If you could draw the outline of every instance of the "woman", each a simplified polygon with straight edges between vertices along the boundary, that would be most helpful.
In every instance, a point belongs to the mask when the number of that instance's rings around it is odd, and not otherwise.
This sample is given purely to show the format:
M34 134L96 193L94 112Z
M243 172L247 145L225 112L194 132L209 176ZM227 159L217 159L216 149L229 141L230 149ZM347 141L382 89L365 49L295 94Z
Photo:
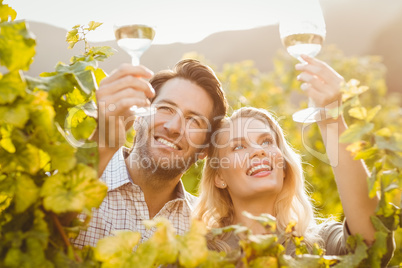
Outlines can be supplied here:
M323 119L318 124L324 139L328 157L332 165L346 220L344 224L332 222L317 223L314 214L314 209L304 188L304 180L300 157L287 142L279 125L267 111L254 108L241 108L230 117L223 120L220 128L215 134L215 142L211 145L200 186L200 201L194 213L194 217L203 220L211 229L236 224L246 225L255 234L265 233L265 229L259 224L243 215L242 211L247 211L254 215L268 213L277 218L277 230L282 233L290 221L296 221L295 232L296 236L303 236L308 247L317 242L326 249L328 255L346 254L346 237L350 234L361 234L367 244L373 243L375 230L370 220L370 216L374 215L378 201L377 197L370 199L368 195L367 177L368 173L362 161L354 161L346 149L347 144L338 144L339 135L347 128L342 117L325 119L325 111L321 115ZM296 69L301 71L298 79L303 82L302 87L312 99L317 107L333 108L338 106L341 98L340 87L343 78L325 63L303 55L306 64L297 64ZM238 247L238 238L229 232L209 246L212 248L226 251ZM288 254L292 254L292 249L288 249Z

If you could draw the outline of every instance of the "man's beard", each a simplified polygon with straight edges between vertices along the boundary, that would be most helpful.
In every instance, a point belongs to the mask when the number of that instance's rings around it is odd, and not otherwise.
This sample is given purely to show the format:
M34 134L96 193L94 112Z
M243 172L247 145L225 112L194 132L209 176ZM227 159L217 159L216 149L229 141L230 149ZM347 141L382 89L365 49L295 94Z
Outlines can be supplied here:
M152 136L149 132L147 138L143 129L137 131L136 136L136 142L141 141L139 146L134 145L134 149L131 154L134 154L131 161L136 161L135 165L137 165L146 175L159 180L166 180L173 179L187 171L195 161L196 155L195 153L186 158L175 156L173 152L170 155L158 156L152 155L151 148L153 140ZM148 139L145 141L142 139Z

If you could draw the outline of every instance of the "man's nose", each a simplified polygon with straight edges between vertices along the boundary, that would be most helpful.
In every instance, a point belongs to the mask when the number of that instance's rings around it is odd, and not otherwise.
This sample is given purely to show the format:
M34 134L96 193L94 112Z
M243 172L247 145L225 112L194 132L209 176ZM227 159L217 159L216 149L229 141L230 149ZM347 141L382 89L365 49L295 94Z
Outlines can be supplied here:
M182 120L182 115L181 117L180 113L176 113L170 118L163 125L165 129L170 135L181 135L184 130L184 123L183 125L184 120Z

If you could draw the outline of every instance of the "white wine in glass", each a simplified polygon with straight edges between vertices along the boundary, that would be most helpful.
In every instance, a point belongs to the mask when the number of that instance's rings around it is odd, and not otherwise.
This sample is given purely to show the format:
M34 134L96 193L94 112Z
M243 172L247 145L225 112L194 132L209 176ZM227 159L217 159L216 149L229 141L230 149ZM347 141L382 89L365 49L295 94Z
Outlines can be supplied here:
M302 62L305 62L301 57L302 53L311 57L314 57L320 52L322 44L324 40L323 36L317 34L311 33L303 33L301 34L294 34L286 36L282 39L282 42L285 47L290 55Z
M119 47L126 51L131 57L133 66L136 66L140 64L140 58L145 51L149 48L154 38L155 34L155 28L147 25L139 24L130 24L126 25L115 25L114 31L116 40ZM140 116L152 115L157 111L152 105L148 107L142 107L134 106L129 109L132 111L134 111L135 115Z
M313 18L307 17L303 18L299 17L293 18L283 18L280 22L279 26L280 36L283 44L289 54L303 63L306 63L300 56L304 54L314 58L320 51L325 38L326 32L325 23L322 14L318 14L318 16ZM315 107L313 102L309 97L309 107L294 113L292 117L294 121L302 123L312 123L321 120L321 115L320 111L324 109Z

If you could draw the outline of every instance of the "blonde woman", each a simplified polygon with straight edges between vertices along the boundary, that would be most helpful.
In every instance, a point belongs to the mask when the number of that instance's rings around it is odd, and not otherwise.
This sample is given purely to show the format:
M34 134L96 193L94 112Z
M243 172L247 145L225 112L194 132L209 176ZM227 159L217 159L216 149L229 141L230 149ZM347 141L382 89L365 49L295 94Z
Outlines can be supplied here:
M346 149L347 144L338 144L339 135L347 128L342 117L321 120L318 124L325 141L331 141L325 144L328 157L331 163L338 163L333 169L346 220L342 223L330 221L318 224L314 214L314 209L306 192L300 157L287 142L282 130L270 113L265 110L253 108L243 108L233 113L231 117L223 120L219 130L214 134L205 165L200 188L200 199L193 217L203 220L210 228L217 228L235 224L241 224L250 228L254 234L264 233L265 229L259 224L243 215L243 210L255 215L266 213L276 216L278 231L282 232L290 221L296 221L295 232L297 236L304 236L307 247L317 242L326 249L328 255L346 254L346 239L348 235L360 233L369 246L373 241L375 230L370 220L370 216L374 215L378 201L377 197L369 199L367 181L368 172L361 161L354 161ZM302 71L298 79L304 82L302 86L313 100L317 107L336 107L341 97L340 86L343 78L324 62L308 57L304 57L307 64L296 64L296 69ZM227 251L237 247L239 238L229 232L216 240L209 246L214 249ZM290 247L287 253L292 254Z

